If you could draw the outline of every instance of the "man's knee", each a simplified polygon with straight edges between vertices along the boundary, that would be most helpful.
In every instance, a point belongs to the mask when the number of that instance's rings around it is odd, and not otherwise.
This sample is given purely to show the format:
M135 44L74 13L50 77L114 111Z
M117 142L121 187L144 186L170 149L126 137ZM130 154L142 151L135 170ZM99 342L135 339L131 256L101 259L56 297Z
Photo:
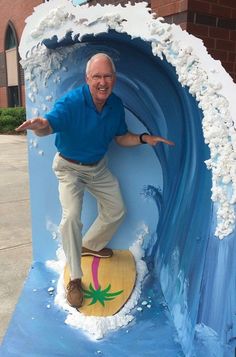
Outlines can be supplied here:
M117 217L117 221L122 221L124 218L127 212L125 205L122 202L120 205L116 207L116 212L115 217Z
M72 205L70 208L63 211L62 224L68 223L73 224L75 224L82 227L81 217L81 212L80 208L77 207Z

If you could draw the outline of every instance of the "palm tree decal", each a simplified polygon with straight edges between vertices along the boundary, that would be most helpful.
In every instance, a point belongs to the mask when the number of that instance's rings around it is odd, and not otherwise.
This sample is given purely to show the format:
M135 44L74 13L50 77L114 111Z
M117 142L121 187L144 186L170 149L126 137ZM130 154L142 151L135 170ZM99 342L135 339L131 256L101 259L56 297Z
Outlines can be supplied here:
M94 288L90 282L89 289L87 290L83 289L84 293L84 298L87 299L92 299L92 300L89 305L92 305L98 302L103 306L105 306L105 301L110 301L114 299L124 291L122 290L115 292L110 292L111 287L110 283L103 291L99 283L98 278L98 269L100 260L101 259L97 257L93 257L92 267L92 272L93 282Z
M92 300L89 305L92 305L98 302L102 305L105 306L105 301L109 301L115 299L115 297L122 293L123 291L124 290L117 291L119 292L109 293L109 292L111 288L111 284L110 284L103 290L102 291L100 285L98 289L94 289L91 283L90 282L89 289L90 290L84 290L83 288L84 294L85 292L84 297L86 299L92 299Z

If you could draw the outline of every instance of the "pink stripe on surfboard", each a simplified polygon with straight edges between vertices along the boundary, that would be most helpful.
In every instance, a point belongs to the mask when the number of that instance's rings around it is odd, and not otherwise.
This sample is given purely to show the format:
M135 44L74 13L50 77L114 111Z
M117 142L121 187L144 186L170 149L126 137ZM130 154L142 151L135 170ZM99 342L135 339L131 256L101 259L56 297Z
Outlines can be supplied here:
M94 286L95 290L98 290L99 289L98 274L98 270L100 259L99 257L93 257L92 266L92 274Z

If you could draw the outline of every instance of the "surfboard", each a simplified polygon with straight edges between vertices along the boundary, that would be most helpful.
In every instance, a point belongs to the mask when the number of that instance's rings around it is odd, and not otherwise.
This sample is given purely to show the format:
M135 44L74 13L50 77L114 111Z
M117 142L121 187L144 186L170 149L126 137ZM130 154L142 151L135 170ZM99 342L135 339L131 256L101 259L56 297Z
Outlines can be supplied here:
M79 309L80 312L88 316L110 316L116 314L125 304L128 300L134 288L136 279L136 266L134 258L132 254L129 250L113 250L113 256L110 258L102 258L87 256L82 257L82 262L81 262L83 274L82 281L82 286L84 294L84 299L83 304ZM68 266L66 264L64 271L64 282L65 290L70 278L70 274Z

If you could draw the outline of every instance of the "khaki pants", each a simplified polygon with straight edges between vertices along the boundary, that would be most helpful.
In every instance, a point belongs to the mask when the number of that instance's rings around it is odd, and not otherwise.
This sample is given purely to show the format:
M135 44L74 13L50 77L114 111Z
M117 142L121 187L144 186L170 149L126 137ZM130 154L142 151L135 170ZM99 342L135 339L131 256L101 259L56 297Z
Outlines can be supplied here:
M82 237L81 231L82 231L81 213L84 191L86 189L97 199L98 209L98 216L83 238L83 246L92 250L98 251L105 247L110 240L122 221L125 214L125 209L118 182L108 169L106 163L106 158L103 158L96 166L83 166L69 162L61 157L57 153L53 162L53 169L59 181L59 196L62 208L62 219L60 225L60 229L63 247L70 270L72 279L82 278L81 261Z

